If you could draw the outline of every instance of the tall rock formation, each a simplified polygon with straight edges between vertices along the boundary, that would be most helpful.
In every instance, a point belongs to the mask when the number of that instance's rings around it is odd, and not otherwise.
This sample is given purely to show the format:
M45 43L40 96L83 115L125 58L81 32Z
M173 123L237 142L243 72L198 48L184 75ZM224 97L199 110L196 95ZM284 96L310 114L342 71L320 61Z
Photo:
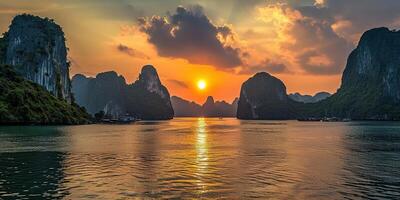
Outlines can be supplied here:
M60 26L55 23L54 21L47 18L42 18L35 16L24 14L15 17L12 22L7 33L5 33L5 39L7 43L7 48L5 52L5 63L14 66L17 72L25 78L34 82L42 86L49 92L58 97L65 99L70 102L72 98L70 89L69 68L69 63L67 60L67 47L66 49L64 34Z
M286 92L286 88L282 81L276 78L265 72L261 72L256 74L252 77L243 83L241 88L240 95L237 112L237 118L242 119L265 119L278 120L293 119L296 115L292 107L292 100L288 98Z
M51 20L29 15L19 15L14 18L8 32L4 33L4 37L0 38L0 124L83 124L90 123L90 115L86 113L85 109L77 106L72 100L70 89L69 71L66 56L67 51L65 46L64 35L60 27Z
M350 118L356 120L400 120L400 31L392 31L386 28L376 28L365 32L362 36L356 49L352 51L348 58L346 66L343 73L341 86L336 93L325 99L315 103L306 103L294 102L286 96L286 91L283 83L279 80L265 73L261 73L257 74L242 85L241 96L239 101L238 114L238 118L243 119L276 119L305 118L316 117L318 118L327 117Z
M72 80L72 90L75 96L76 102L87 109L89 113L94 114L100 111L104 111L106 114L116 118L127 114L138 117L142 119L156 120L157 119L171 119L174 114L168 90L162 85L155 68L150 65L145 65L142 69L138 79L135 83L128 85L123 77L112 71L100 73L94 78L89 78L79 74L75 75Z
M142 119L155 120L159 120L172 119L174 115L174 111L170 99L170 95L166 87L162 85L156 70L152 65L145 65L142 69L138 80L127 88L127 102L130 102L126 105L129 113L134 114Z
M348 58L346 67L343 73L341 86L336 94L323 103L324 112L332 116L347 117L354 119L378 119L382 120L391 119L400 119L400 31L391 31L386 28L376 28L365 32L362 36L356 49L352 51Z
M89 113L94 114L102 110L107 114L117 117L122 116L126 114L125 104L126 84L124 77L120 76L114 71L98 73L95 78L88 78L80 74L75 75L72 80L73 85L72 90L76 102L80 105L85 107Z

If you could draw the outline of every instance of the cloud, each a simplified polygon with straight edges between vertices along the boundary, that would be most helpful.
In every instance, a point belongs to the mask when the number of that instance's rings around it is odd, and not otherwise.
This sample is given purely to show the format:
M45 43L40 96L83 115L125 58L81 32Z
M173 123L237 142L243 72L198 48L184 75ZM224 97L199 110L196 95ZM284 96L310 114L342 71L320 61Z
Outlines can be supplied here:
M272 61L270 59L266 59L261 62L257 64L253 65L245 65L240 72L242 74L253 74L259 72L278 73L288 73L290 72L286 65L282 63L278 62Z
M275 43L276 48L271 50L277 54L273 60L278 63L282 63L288 66L296 67L299 72L309 74L328 75L341 73L347 57L354 45L352 42L350 42L339 35L333 30L334 19L329 18L327 14L323 11L327 9L325 5L327 1L318 1L315 5L299 7L293 7L287 4L278 3L259 8L260 14L259 19L265 23L265 26L271 26L275 33L276 39L271 41L270 47ZM308 15L302 14L307 12ZM321 18L313 17L314 15Z
M295 20L293 25L287 30L288 33L295 42L286 44L286 48L290 50L295 55L296 61L306 72L314 74L336 74L341 73L344 66L346 58L353 47L353 44L336 34L332 28L331 24L311 18L304 17Z
M117 49L118 51L123 53L132 57L139 58L150 59L147 55L135 49L125 45L121 44L120 43L117 47Z
M141 18L139 21L140 30L148 35L148 41L155 46L159 55L164 57L181 58L185 59L194 64L211 65L220 69L230 69L242 64L241 56L241 50L229 44L233 40L234 35L230 27L226 26L215 26L204 13L202 7L198 6L194 6L188 9L183 7L178 7L175 13L166 17L154 16L149 19Z
M185 82L173 79L169 79L168 82L169 82L183 88L189 88L187 84Z

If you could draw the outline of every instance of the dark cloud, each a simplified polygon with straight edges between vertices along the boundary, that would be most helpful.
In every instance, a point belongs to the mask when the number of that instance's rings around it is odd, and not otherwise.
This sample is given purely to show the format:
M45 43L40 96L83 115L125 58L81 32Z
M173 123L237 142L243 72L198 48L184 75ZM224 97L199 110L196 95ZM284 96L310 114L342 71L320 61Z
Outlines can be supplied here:
M185 82L173 79L169 79L168 82L169 82L183 88L188 88L188 86Z
M223 42L228 38L234 37L230 28L226 26L215 26L204 13L202 7L198 6L194 6L188 9L182 7L178 7L175 14L170 15L166 17L155 16L150 19L139 19L140 30L148 35L148 41L155 46L159 55L166 57L183 58L194 64L201 64L212 65L218 68L229 69L241 65L242 61L240 57L240 49L230 46Z
M362 2L354 0L353 1L345 0L325 0L322 7L310 6L300 7L298 8L304 16L310 17L314 19L323 20L333 25L345 21L350 22L351 26L346 27L346 37L356 34L359 35L369 29L378 27L387 26L391 27L395 26L398 27L399 25L400 12L397 11L400 9L400 1L396 0L363 0Z
M296 20L290 31L290 35L296 40L295 44L288 44L288 48L295 52L299 52L296 55L297 60L300 65L306 72L316 74L337 74L341 73L345 65L346 60L351 50L354 49L362 33L372 28L386 26L390 28L398 28L400 24L399 22L400 18L400 1L396 0L365 0L361 1L337 0L325 0L323 5L315 6L308 6L296 7L303 17Z
M138 58L151 59L148 56L141 52L135 49L125 45L121 44L120 43L117 47L117 50L132 57Z
M271 61L270 59L266 59L262 61L262 62L255 65L247 65L239 72L242 74L253 74L259 72L278 73L289 73L289 70L285 64L277 62Z
M296 60L298 63L306 72L314 74L340 74L345 64L345 60L353 47L353 44L336 34L332 29L331 25L323 21L305 17L294 21L294 25L290 29L290 35L295 39L295 43L288 43L286 46L289 50L295 53Z

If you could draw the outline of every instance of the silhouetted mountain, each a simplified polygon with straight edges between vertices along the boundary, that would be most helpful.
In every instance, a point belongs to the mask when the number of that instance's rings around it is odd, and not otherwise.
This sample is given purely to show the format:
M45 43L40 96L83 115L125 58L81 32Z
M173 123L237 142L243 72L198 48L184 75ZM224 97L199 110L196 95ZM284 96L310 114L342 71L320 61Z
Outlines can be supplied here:
M176 96L172 96L171 99L172 106L174 110L175 116L176 117L198 117L202 116L202 109L201 105L198 104L192 101L193 102L188 101Z
M322 102L323 111L319 114L326 113L329 115L341 117L349 117L353 119L400 119L400 31L391 31L386 28L378 28L367 31L363 34L356 49L352 51L348 58L346 67L343 73L342 79L342 83L336 94Z
M295 93L287 95L293 100L298 102L309 103L315 103L325 99L332 95L331 94L327 92L318 92L320 93L316 93L314 96L308 95L302 95L299 93Z
M16 16L13 20L8 32L4 33L4 37L0 39L0 124L80 124L89 123L90 117L84 109L74 104L70 90L69 69L69 64L67 61L67 50L65 44L64 34L60 26L49 19L25 14Z
M120 76L114 71L98 73L95 78L88 78L80 74L75 75L72 79L72 91L74 95L76 102L80 105L85 107L89 113L94 114L102 110L106 113L115 116L119 116L125 115L127 111L125 106L126 92L127 86L124 77Z
M142 119L154 120L159 119L171 119L174 113L172 107L168 90L162 85L155 68L150 65L146 65L142 69L138 79L132 84L128 85L123 77L112 71L98 74L95 78L89 78L79 74L75 75L72 80L72 90L76 97L76 102L86 108L90 114L94 114L100 111L104 111L106 114L117 117L127 114L138 117Z
M269 119L278 120L291 119L296 117L296 114L293 110L292 104L294 101L289 98L286 93L286 88L282 81L276 78L265 72L261 72L256 74L242 84L239 101L238 103L237 118L242 119Z
M214 101L213 97L209 96L204 104L200 105L194 102L190 102L179 97L173 96L171 100L175 113L176 117L208 117L235 117L237 108L237 98L230 104L224 101Z
M243 119L285 119L319 117L328 117L349 118L359 120L400 120L400 31L391 31L386 28L378 28L367 31L363 34L356 49L352 51L347 61L347 64L343 73L341 86L336 93L329 97L316 103L301 103L290 100L288 100L285 87L281 81L265 73L258 73L243 84L242 87L238 110L238 118Z

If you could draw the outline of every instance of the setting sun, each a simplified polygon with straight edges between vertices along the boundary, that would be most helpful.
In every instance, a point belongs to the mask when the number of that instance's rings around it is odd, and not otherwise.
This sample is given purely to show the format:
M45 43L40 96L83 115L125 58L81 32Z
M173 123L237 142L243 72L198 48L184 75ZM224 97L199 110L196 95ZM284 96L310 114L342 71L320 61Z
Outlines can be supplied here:
M206 82L204 80L200 80L197 82L197 86L200 90L204 90L206 87Z

